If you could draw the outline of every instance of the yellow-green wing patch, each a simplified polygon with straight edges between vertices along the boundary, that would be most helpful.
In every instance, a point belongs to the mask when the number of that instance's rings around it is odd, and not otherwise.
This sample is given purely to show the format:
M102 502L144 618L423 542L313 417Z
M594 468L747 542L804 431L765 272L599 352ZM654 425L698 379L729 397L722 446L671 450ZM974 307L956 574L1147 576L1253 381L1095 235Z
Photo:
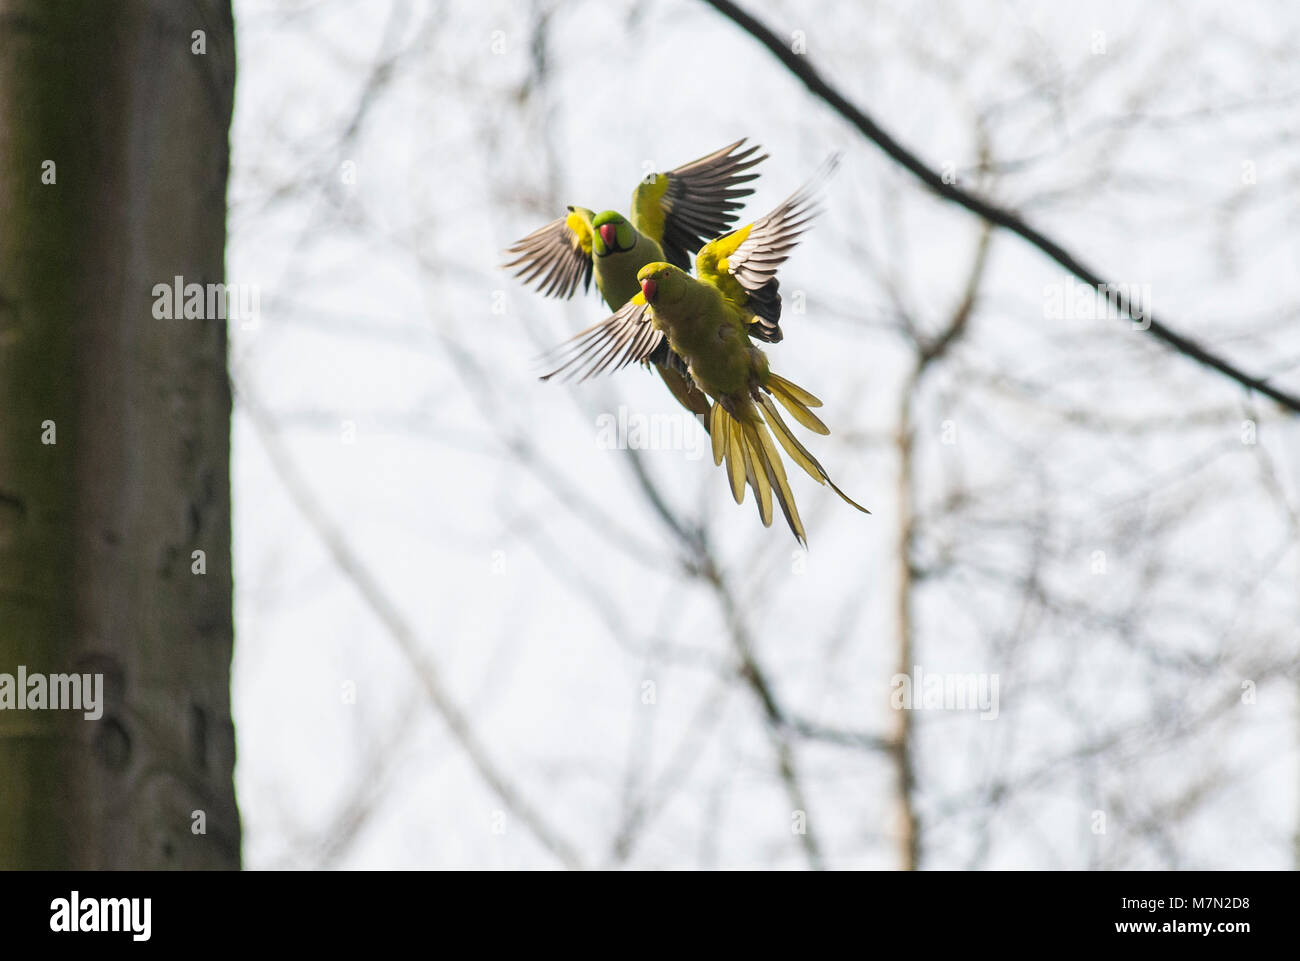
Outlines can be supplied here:
M570 298L580 284L589 291L593 272L591 210L570 206L568 214L538 229L508 249L505 253L519 256L501 266L506 269L516 269L516 275L526 285L535 285L537 290L547 296Z
M706 241L726 231L736 220L741 198L751 194L753 189L739 186L757 178L757 173L747 172L767 157L756 145L741 149L746 141L742 139L706 156L668 172L651 175L635 188L632 204L632 223L642 233L654 239L663 249L665 260L682 269L690 269L690 256Z
M832 155L809 182L771 212L750 225L711 242L701 249L697 258L697 274L720 289L726 297L738 306L753 313L755 318L749 330L751 336L770 343L779 342L783 336L779 325L781 300L776 272L797 244L800 237L820 211L816 193L838 164L838 155Z

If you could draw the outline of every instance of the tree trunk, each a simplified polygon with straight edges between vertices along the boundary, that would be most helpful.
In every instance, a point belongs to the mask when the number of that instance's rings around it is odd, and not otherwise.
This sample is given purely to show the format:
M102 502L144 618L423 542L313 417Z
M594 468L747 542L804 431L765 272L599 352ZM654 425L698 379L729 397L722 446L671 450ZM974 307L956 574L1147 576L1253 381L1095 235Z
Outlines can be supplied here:
M0 686L22 666L27 673L103 675L102 717L85 720L82 711L0 708L0 868L238 868L241 836L233 786L234 740L228 688L233 639L229 477L230 400L224 318L156 319L154 285L223 281L229 124L235 79L231 0L87 2L83 0L0 0ZM203 551L206 573L196 573L195 551Z

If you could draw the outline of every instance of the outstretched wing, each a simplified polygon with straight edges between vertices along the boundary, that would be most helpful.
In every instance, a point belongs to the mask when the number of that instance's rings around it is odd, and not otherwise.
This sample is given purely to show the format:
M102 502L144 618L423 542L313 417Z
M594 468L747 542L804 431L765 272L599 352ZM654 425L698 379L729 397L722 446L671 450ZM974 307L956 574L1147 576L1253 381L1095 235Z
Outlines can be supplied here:
M713 241L700 250L696 267L698 276L720 288L727 298L756 315L749 332L752 337L771 343L779 342L782 338L780 327L781 300L776 272L796 245L801 235L820 212L817 195L822 185L838 166L839 154L830 157L807 183L771 212L748 226Z
M601 322L581 332L555 350L550 358L560 366L540 378L546 380L559 376L561 380L585 380L598 374L622 368L632 363L649 359L665 336L653 325L651 309L641 294L637 294L615 313Z
M537 290L547 296L570 298L580 283L589 291L593 273L591 211L570 206L567 216L556 220L535 231L508 249L505 253L520 255L515 259L502 265L506 269L518 268L516 274L526 285L535 283Z
M741 150L744 138L718 151L668 172L651 175L635 189L631 210L633 227L659 243L668 262L685 270L690 268L689 255L699 249L702 243L726 231L737 219L735 211L742 206L738 199L752 194L753 190L739 186L755 179L759 175L746 172L768 157L765 153L755 156L761 148L757 144Z

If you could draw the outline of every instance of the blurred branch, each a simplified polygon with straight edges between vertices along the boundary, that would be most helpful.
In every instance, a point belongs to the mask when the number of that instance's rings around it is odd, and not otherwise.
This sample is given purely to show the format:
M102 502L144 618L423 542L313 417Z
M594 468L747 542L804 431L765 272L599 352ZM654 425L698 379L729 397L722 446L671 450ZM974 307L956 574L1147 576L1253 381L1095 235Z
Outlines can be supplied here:
M960 300L942 331L929 339L915 332L916 363L902 390L897 434L898 474L898 578L896 602L899 639L897 671L908 676L913 668L915 640L914 585L919 579L915 559L919 520L915 507L918 486L915 470L915 435L914 410L919 389L926 373L964 334L978 298L980 284L984 275L992 233L991 225L986 222L978 238L968 278ZM898 711L898 725L893 742L902 825L900 844L904 870L916 870L920 864L921 830L915 804L916 779L912 711L905 709Z
M947 182L818 74L806 56L794 53L790 45L730 0L703 0L765 46L816 95L897 163L941 198L957 204L1021 238L1100 293L1106 293L1126 316L1149 324L1147 331L1175 350L1219 372L1247 388L1266 396L1292 411L1300 414L1300 397L1269 384L1267 380L1248 373L1155 318L1147 305L1135 305L1124 288L1112 284L1049 236L1024 222L1017 214L985 200L954 183Z
M687 552L686 570L709 586L716 596L727 624L731 642L738 660L736 673L747 685L762 707L776 759L778 774L785 788L792 810L804 812L805 829L798 837L809 865L813 870L822 870L825 865L820 845L812 829L806 800L798 775L789 735L798 732L787 713L779 703L765 672L756 659L748 626L740 603L724 577L702 531L688 529L667 508L664 498L638 458L632 457L631 462L643 494L661 520L678 538Z
M716 592L726 618L732 642L739 660L738 672L762 706L776 756L778 771L793 810L804 812L805 831L798 835L810 867L818 871L825 867L820 845L812 829L812 820L796 770L793 752L786 733L789 723L787 715L779 703L765 672L754 655L751 636L741 608L712 556L701 552L698 573Z
M540 844L567 867L577 869L583 865L575 848L556 832L491 758L463 711L446 690L436 669L428 662L416 633L319 503L285 449L272 418L246 383L237 383L237 395L285 488L307 523L315 530L342 574L351 581L379 621L384 625L411 667L421 687L480 776L508 811L515 815Z

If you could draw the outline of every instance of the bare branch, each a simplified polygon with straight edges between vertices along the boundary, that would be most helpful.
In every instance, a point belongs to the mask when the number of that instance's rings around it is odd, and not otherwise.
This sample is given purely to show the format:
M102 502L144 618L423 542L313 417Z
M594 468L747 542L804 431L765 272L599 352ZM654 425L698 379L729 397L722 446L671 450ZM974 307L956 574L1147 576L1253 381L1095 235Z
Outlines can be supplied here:
M286 489L305 520L315 530L341 572L350 580L407 659L431 704L440 715L478 773L502 804L523 823L539 843L567 867L577 869L583 866L576 849L551 826L493 760L463 711L444 687L439 674L422 649L417 634L321 506L281 444L273 420L246 383L238 384L239 398Z
M1109 282L1048 235L1031 226L1013 212L985 200L954 183L947 182L824 79L804 55L797 54L770 29L729 0L703 0L765 46L816 95L857 128L868 139L940 197L957 204L1028 242L1088 285L1109 296L1127 317L1147 324L1148 332L1175 350L1215 370L1251 390L1266 396L1292 411L1300 414L1300 397L1271 385L1266 379L1254 376L1155 318L1145 307L1139 309L1124 289Z

